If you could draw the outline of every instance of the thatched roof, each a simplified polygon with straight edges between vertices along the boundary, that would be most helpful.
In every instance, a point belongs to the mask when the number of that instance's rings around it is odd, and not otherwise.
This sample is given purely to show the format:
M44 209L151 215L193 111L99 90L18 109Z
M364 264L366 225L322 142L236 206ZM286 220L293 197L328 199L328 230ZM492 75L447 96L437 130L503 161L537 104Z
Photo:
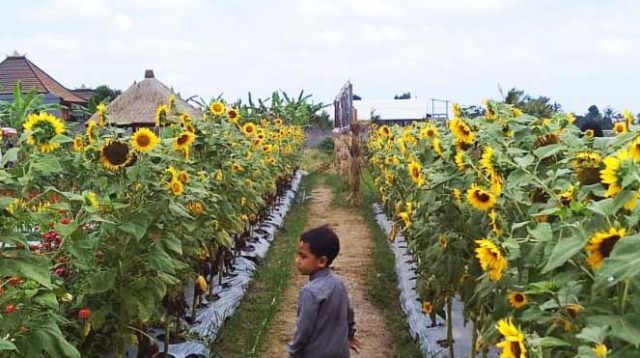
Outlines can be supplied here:
M202 117L202 112L189 104L178 95L171 89L159 81L155 78L152 70L147 70L143 81L135 83L120 95L107 106L107 114L110 122L118 126L149 126L155 124L155 118L157 107L162 104L167 104L169 98L173 93L176 97L176 108L178 112L190 114L193 119L198 119ZM97 114L94 114L89 120L97 120Z

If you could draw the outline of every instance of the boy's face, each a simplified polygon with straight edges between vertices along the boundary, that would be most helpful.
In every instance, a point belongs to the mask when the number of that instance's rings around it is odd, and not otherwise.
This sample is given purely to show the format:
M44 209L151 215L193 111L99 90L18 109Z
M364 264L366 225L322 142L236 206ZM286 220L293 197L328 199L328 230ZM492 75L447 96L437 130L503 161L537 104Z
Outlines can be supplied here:
M309 245L298 240L296 261L296 265L300 273L304 275L310 275L317 271L327 267L327 257L323 256L319 257L312 253L309 249Z

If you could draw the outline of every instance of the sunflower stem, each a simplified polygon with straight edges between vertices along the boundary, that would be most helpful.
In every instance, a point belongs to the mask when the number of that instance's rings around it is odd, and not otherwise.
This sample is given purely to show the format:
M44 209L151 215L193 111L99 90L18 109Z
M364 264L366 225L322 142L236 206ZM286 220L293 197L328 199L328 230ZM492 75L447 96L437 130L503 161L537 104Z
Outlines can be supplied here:
M170 337L170 323L171 319L169 314L168 313L165 317L165 323L164 327L165 333L163 345L163 349L164 357L168 356L169 345Z
M620 315L624 315L626 306L626 303L628 295L629 282L628 280L624 280L622 294L619 298L619 305Z
M478 337L477 329L479 317L475 317L472 321L472 334L471 351L470 358L475 358L477 353L476 348Z
M454 358L455 356L454 352L453 337L453 329L452 306L452 298L448 296L447 301L447 342L449 349L450 354L450 358Z

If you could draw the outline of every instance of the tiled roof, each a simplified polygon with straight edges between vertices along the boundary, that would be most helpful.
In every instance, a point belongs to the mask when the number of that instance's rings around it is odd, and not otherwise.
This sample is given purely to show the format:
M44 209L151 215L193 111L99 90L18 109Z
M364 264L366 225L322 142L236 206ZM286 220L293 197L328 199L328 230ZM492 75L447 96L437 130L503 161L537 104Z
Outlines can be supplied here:
M18 81L21 81L23 91L28 91L35 88L40 93L51 93L56 95L66 102L73 103L86 103L87 101L73 93L58 82L26 58L26 56L8 56L4 61L0 63L0 93L12 93Z

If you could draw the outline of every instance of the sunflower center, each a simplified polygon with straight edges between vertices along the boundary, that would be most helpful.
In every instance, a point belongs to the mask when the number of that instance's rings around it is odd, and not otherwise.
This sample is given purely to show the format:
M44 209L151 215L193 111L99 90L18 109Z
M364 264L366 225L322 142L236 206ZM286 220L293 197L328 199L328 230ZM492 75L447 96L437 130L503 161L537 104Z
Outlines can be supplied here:
M412 175L414 178L418 178L420 174L419 171L420 170L416 167L413 167L412 170Z
M151 143L151 139L146 135L139 135L136 139L137 144L142 147L146 147L147 146Z
M479 201L486 202L487 202L490 200L490 196L489 194L482 191L478 191L477 193L476 191L476 197L477 197Z
M129 149L127 145L123 143L119 142L112 142L103 149L105 156L111 164L116 165L121 165L127 162L129 155Z
M229 114L229 118L233 119L234 118L238 115L237 114L235 111L230 111Z
M620 239L620 235L612 235L605 239L600 245L599 250L604 259L610 256L610 254L618 240Z
M188 142L189 136L187 134L183 134L178 138L177 142L179 145L183 145Z
M518 293L514 295L514 300L519 303L523 302L524 301L524 297L523 295Z
M521 351L519 342L510 342L511 351L512 351L515 357L519 358L521 355L522 351Z

